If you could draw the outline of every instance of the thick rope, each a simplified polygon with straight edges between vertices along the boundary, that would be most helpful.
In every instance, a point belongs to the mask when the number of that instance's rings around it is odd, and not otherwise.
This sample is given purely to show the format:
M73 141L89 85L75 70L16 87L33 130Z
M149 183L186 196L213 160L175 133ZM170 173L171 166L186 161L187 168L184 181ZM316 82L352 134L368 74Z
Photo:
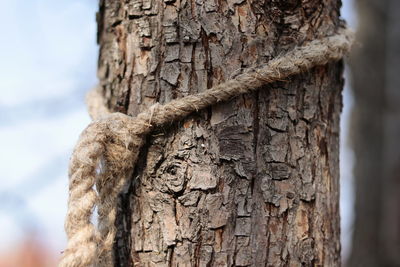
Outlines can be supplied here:
M88 98L89 111L94 121L83 131L71 157L69 171L69 193L68 210L65 225L68 240L68 244L59 266L65 267L84 266L113 266L113 247L116 231L115 223L117 198L123 187L130 179L146 135L156 127L182 119L191 113L205 108L222 101L226 101L236 96L256 90L269 83L287 78L292 75L298 74L318 65L324 65L329 62L339 60L350 51L354 38L353 32L345 28L340 28L336 35L312 41L270 61L263 67L246 72L233 79L218 85L201 93L174 100L164 105L154 105L147 111L141 113L136 117L132 117L119 113L110 113L105 106L101 94L95 90L91 92ZM91 217L97 204L99 219L98 230L91 222Z

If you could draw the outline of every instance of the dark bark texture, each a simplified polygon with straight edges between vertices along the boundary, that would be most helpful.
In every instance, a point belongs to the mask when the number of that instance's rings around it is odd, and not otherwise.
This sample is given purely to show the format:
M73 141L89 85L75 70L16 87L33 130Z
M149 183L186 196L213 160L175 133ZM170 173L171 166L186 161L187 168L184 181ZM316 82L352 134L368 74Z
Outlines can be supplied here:
M352 139L356 158L355 174L356 196L356 213L354 226L353 245L351 257L348 265L357 267L394 266L400 266L400 138L400 75L400 33L400 2L395 0L358 0L357 5L359 12L359 20L358 39L361 44L358 48L354 50L352 60L353 88L355 96L355 106L352 122L353 135Z
M121 195L117 222L118 230L114 251L116 266L340 266L338 187L339 116L341 111L342 63L333 63L326 66L316 67L305 73L264 87L258 91L195 113L183 121L160 128L149 136L130 184ZM134 116L158 101L162 103L204 90L233 77L246 68L257 66L303 42L335 32L339 24L340 0L294 0L286 1L264 0L142 0L106 1L102 0L98 16L100 53L98 74L103 92L111 109Z

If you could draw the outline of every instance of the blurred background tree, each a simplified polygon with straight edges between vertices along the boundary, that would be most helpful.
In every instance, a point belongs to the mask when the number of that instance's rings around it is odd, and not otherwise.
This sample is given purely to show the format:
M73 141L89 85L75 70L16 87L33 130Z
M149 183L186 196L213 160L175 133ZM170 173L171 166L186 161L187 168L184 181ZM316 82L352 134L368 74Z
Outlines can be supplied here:
M352 53L351 64L355 105L352 121L352 141L355 153L356 163L354 173L355 177L356 201L354 230L352 251L348 266L361 266L365 267L374 266L400 266L400 99L400 1L392 0L359 0L357 4L359 19L358 40L360 44Z

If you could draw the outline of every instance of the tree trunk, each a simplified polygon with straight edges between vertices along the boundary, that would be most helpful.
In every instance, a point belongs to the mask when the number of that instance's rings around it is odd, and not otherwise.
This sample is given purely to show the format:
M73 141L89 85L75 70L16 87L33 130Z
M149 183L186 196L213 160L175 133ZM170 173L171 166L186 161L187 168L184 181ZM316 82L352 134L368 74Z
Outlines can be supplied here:
M356 157L355 175L356 195L356 213L354 226L353 245L349 266L373 267L378 266L400 266L400 206L400 178L399 174L400 158L400 106L399 74L400 68L400 40L399 36L400 20L398 15L400 11L400 2L393 0L358 0L359 22L358 38L362 44L353 54L352 60L353 88L355 96L355 108L353 114L353 145Z
M148 137L130 184L121 195L117 222L118 230L114 250L115 266L340 266L338 187L339 116L341 109L342 63L333 63L325 66L317 67L301 75L266 86L257 92L241 96L227 103L222 103L194 114L183 121L158 129ZM245 68L257 66L303 42L334 33L340 23L339 16L340 1L334 0L315 1L237 0L222 1L210 0L144 0L108 1L102 0L98 16L100 53L98 73L101 87L111 109L134 116L158 101L162 103L207 89L236 75Z

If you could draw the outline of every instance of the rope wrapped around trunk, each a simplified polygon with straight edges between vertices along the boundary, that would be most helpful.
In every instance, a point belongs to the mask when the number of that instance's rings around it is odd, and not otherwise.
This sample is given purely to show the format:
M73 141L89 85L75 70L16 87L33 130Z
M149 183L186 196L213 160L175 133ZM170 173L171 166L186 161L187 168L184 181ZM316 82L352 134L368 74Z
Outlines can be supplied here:
M148 110L141 113L134 118L121 113L112 113L106 108L101 94L96 90L89 93L88 100L89 112L94 120L82 133L71 157L69 169L69 193L68 210L65 222L65 229L69 240L59 266L65 267L84 266L113 266L113 245L116 232L115 222L118 195L131 176L146 136L156 127L179 120L183 119L193 112L206 108L219 102L229 100L239 95L257 90L264 85L308 70L317 65L324 65L332 61L338 61L350 51L354 38L353 32L346 28L340 28L335 35L312 41L272 60L261 67L247 71L230 80L198 94L188 96L174 100L164 105L155 104ZM96 206L98 210L98 228L92 224L91 218Z

